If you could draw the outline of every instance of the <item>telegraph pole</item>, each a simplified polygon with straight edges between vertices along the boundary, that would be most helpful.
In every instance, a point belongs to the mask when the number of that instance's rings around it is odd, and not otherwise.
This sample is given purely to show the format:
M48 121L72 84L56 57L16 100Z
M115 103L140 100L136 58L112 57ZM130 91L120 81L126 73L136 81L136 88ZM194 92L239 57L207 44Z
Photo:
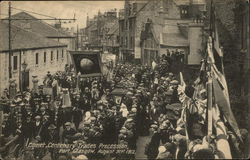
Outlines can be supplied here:
M12 77L12 53L13 55L12 50L12 38L11 29L12 31L11 23L14 19L14 21L19 20L33 20L31 21L38 20L71 20L75 21L75 15L73 19L66 19L68 18L60 19L54 17L48 16L45 17L52 17L50 18L38 19L22 18L11 18L11 1L9 1L8 4L9 5L8 12L8 18L4 19L1 20L5 20L8 21L8 36L9 34L8 40L9 44L8 48L9 52L9 68L8 66L9 72L9 79L13 78ZM33 12L31 13L38 14L34 12ZM17 8L12 8L15 9ZM24 11L26 10L21 10ZM20 10L19 8L18 10ZM44 14L43 16L45 16Z
M79 37L78 24L77 25L77 33L76 46L76 50L80 49L79 48Z
M11 37L11 1L9 1L9 9L8 16L9 16L8 20L9 34L9 40L8 38L9 44L9 79L13 78L12 77L12 72L11 74L12 70L11 60L12 58L12 47L11 42L12 44L11 40L12 42Z

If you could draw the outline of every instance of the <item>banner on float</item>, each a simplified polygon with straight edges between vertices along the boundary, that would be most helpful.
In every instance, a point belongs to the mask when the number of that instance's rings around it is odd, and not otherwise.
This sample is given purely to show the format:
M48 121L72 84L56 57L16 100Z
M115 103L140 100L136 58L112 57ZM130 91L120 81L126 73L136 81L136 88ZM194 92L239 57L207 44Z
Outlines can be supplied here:
M69 51L71 58L73 62L74 68L77 75L80 71L80 76L83 77L95 77L102 76L102 65L99 51Z

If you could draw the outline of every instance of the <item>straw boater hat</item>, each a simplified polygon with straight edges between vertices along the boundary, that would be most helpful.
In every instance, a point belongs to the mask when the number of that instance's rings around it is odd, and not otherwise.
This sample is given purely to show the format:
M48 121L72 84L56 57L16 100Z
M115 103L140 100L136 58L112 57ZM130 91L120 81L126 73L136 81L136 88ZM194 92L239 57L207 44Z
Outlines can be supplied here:
M176 80L173 80L169 83L173 85L178 85L180 83Z
M56 129L56 126L54 124L50 124L48 128L50 130Z
M84 155L81 155L77 156L75 160L88 160L88 158Z
M35 117L36 120L40 120L41 118L42 117L38 115L36 116Z
M71 126L71 123L70 122L66 122L65 125L66 126Z
M16 104L12 103L11 102L10 107L16 107Z

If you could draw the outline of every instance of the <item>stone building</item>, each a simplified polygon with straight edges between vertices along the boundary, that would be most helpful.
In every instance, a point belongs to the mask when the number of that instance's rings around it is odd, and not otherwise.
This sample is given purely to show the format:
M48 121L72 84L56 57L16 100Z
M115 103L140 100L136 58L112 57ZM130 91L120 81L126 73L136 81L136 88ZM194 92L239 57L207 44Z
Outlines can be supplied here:
M250 53L249 44L250 46L249 35L249 14L249 7L250 5L248 0L229 0L225 1L217 0L213 0L213 5L215 8L216 20L218 28L220 44L223 48L224 57L223 55L224 68L228 86L231 105L237 121L240 128L246 128L250 129L250 125L248 123L250 118L249 111L249 101L250 97L249 78L249 68L250 60L249 62ZM207 4L208 17L210 14L210 8L211 0L207 0ZM245 111L244 113L241 111Z
M12 35L11 41L12 49L11 51L13 55L11 57L11 73L12 77L17 85L17 90L25 90L26 87L32 88L32 76L36 75L40 79L39 84L42 84L42 80L48 71L54 73L57 71L63 71L65 66L67 63L67 45L57 41L42 36L30 30L26 30L17 26L12 25L11 35ZM1 37L0 44L0 93L2 94L3 90L9 87L9 80L10 82L9 73L9 43L8 38L9 40L8 30L9 32L8 23L1 19L0 26L0 33Z
M117 13L116 9L112 9L112 10L102 13L99 11L97 15L95 15L91 20L87 15L87 19L85 31L87 36L87 48L90 49L97 49L103 51L101 52L107 51L108 35L109 32L114 25L117 25L118 18L117 17Z
M134 59L138 62L149 65L153 59L169 52L176 51L176 50L181 51L185 54L187 64L191 65L195 65L199 64L202 57L201 53L202 47L203 22L201 16L205 7L205 2L201 1L196 2L187 0L186 1L174 0L163 0L159 1L141 1L135 2L129 1L125 1L125 6L123 16L119 19L120 31L120 43L121 47L120 52L120 57L125 60L130 60Z
M119 54L119 27L118 20L110 29L108 33L106 35L106 46L107 52L114 54L118 56Z
M12 15L12 18L15 19L26 19L24 20L14 20L12 21L12 25L14 25L29 31L31 31L44 37L49 39L54 40L67 45L67 54L64 56L67 56L67 63L71 63L70 57L68 53L68 50L76 50L76 36L69 30L67 31L59 25L58 24L54 26L47 23L45 21L39 20L35 17L28 13L24 12L22 12Z
M236 3L235 12L237 21L237 25L239 32L239 45L241 57L241 63L242 77L244 80L244 85L241 90L242 94L243 95L248 97L248 106L250 103L250 58L250 1L244 0L243 0L236 1Z

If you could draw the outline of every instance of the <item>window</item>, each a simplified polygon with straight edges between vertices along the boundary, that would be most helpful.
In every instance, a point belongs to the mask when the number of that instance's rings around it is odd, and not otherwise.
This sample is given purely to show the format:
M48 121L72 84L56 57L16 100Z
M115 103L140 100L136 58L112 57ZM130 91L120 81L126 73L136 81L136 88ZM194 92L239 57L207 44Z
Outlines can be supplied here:
M120 43L122 47L123 43L123 37L121 35L120 40L121 43Z
M59 51L57 49L57 62L59 58Z
M53 51L51 51L51 61L53 61Z
M46 52L44 52L44 63L46 63Z
M125 46L128 47L128 37L126 37L125 40Z
M17 70L17 65L18 59L17 61L17 56L13 56L13 70Z
M62 48L62 58L64 58L64 50Z
M131 30L133 26L132 25L132 19L130 19L129 22L129 30Z
M35 55L35 64L38 65L39 59L38 60L39 56L37 52Z
M242 21L241 36L241 49L247 49L247 15L245 14L243 15L242 16Z
M133 37L130 37L130 48L133 48Z
M182 20L183 18L186 19L184 18L189 18L189 7L187 6L181 6L180 8L181 16Z

